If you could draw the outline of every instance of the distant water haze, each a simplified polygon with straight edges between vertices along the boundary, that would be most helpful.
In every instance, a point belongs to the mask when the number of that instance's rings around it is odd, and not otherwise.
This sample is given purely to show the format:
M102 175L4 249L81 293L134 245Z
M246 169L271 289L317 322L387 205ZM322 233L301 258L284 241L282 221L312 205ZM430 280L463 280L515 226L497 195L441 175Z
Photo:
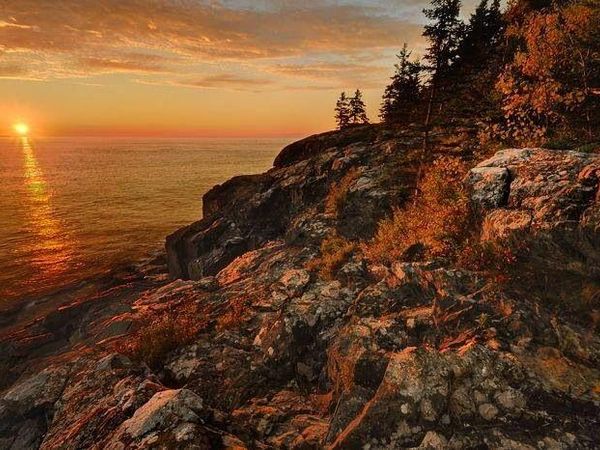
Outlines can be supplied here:
M0 306L41 295L90 276L102 274L118 264L134 262L162 248L165 236L178 228L201 217L201 197L209 189L235 175L259 173L271 167L274 158L282 147L290 142L291 138L247 139L138 139L59 138L33 139L23 138L0 138L0 177L2 189L0 197Z

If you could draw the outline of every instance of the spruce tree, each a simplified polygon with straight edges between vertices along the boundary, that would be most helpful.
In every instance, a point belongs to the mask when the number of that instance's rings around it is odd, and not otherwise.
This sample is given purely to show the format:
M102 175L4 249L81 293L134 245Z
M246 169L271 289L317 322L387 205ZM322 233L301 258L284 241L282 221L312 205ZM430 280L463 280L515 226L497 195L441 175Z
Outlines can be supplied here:
M497 50L504 31L504 24L501 13L499 0L493 0L492 4L488 7L488 0L481 0L475 11L472 15L466 29L466 33L458 49L458 65L462 66L464 65L474 68L479 68L484 67L488 64L490 56Z
M487 0L481 0L465 29L465 35L461 42L457 51L457 59L451 69L452 96L449 100L450 112L453 116L469 117L494 114L499 114L499 109L496 98L489 87L494 84L504 65L503 59L505 54L504 35L505 25L500 6L499 0L493 0L490 6Z
M387 123L407 123L415 119L415 114L419 109L421 102L421 85L420 76L422 68L419 62L410 60L411 53L408 49L405 43L403 48L397 56L399 61L395 66L395 73L391 78L391 83L386 87L380 112L380 116L383 121Z
M432 79L440 81L448 74L450 68L457 58L459 46L465 30L465 26L459 17L461 5L461 0L431 0L432 8L422 10L430 23L425 25L423 36L427 38L430 43L424 59L430 63L428 67L432 74Z
M369 122L366 112L366 107L365 103L362 98L362 93L358 88L355 93L354 97L350 98L350 123L353 125L364 124L368 124Z
M461 0L431 0L432 8L422 10L429 22L424 28L423 36L430 42L424 59L428 62L427 68L431 74L428 87L429 97L425 119L425 133L423 143L423 152L425 153L428 147L428 140L434 105L438 96L443 99L449 85L450 69L457 58L460 41L464 34L464 25L459 17ZM440 112L442 109L440 101Z
M335 117L337 124L338 129L342 129L347 128L350 123L350 99L347 97L345 92L342 92L336 103L335 112Z

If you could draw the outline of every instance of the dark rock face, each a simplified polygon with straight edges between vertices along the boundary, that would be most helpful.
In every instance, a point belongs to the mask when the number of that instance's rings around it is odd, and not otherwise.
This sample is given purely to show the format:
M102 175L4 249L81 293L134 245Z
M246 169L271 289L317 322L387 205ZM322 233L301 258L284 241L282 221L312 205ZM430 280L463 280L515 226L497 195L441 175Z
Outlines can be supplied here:
M342 132L333 131L309 137L293 143L284 148L276 158L274 164L274 168L281 168L289 166L301 161L309 159L319 154L328 149L335 147L344 147L358 142L371 143L377 140L379 136L376 128L372 126L358 126Z
M0 393L0 448L212 448L359 449L422 448L591 449L600 446L600 339L598 335L600 288L598 257L600 238L599 155L532 149L504 151L478 165L465 178L475 210L481 215L481 241L507 245L516 238L538 247L532 268L564 281L559 290L543 276L544 301L539 301L539 287L525 283L516 290L447 260L407 262L398 260L384 267L364 259L358 250L343 263L336 277L326 279L306 268L325 237L334 233L352 239L369 239L379 218L405 199L412 186L419 139L375 128L316 137L286 149L275 168L263 175L237 178L213 189L205 198L205 218L169 237L170 270L194 281L147 275L157 283L140 290L121 286L83 308L66 309L13 334L8 343L24 347L44 333L60 335L61 355L22 353L36 368ZM176 317L180 306L194 307L194 318L203 324L192 340L169 351L155 370L121 353L131 338L120 326L126 322L133 330L167 314ZM350 171L354 173L334 211L325 206L327 196ZM76 329L61 328L60 313L77 323ZM353 142L357 132L370 138ZM564 304L564 298L582 305Z
M166 243L169 270L172 276L177 278L196 279L217 273L238 256L250 250L258 248L268 241L284 237L303 238L307 222L319 222L319 213L323 213L323 203L329 189L351 168L358 168L363 173L349 192L349 200L339 215L346 224L342 228L343 233L354 238L372 233L379 218L402 200L397 183L389 185L380 166L402 160L406 155L390 155L390 146L407 146L407 142L400 141L388 132L374 127L358 127L343 133L333 132L308 138L286 147L277 158L273 169L262 175L236 177L212 189L203 198L203 219L168 236ZM407 176L406 183L412 182Z

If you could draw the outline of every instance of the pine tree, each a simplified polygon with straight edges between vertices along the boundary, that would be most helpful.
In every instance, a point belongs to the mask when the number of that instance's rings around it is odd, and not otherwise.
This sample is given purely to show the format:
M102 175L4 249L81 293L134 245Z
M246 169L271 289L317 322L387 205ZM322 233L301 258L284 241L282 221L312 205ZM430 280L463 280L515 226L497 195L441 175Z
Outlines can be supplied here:
M452 98L447 99L449 109L448 113L455 117L469 117L485 115L499 114L499 106L497 102L497 98L490 89L499 75L504 65L505 46L504 37L505 24L501 10L499 0L492 0L491 6L487 0L481 0L465 29L465 34L457 50L457 58L451 69L449 78L451 85Z
M353 125L364 124L368 124L369 120L366 113L366 107L365 103L362 98L362 93L358 88L355 93L354 97L350 98L350 123Z
M405 43L403 48L397 56L399 63L395 64L395 73L391 78L391 82L386 88L383 98L383 102L380 111L380 116L383 121L389 123L407 123L414 119L415 114L418 110L421 102L421 85L420 76L422 68L419 62L410 60L411 53L408 49Z
M426 17L431 22L425 26L423 36L429 40L429 46L424 59L429 63L427 68L431 73L428 89L429 97L425 122L425 133L423 143L423 153L427 152L429 132L433 111L433 106L438 96L443 97L448 86L450 70L458 55L459 44L464 33L464 25L459 17L461 0L431 0L432 8L423 10Z
M432 78L442 82L443 77L447 75L453 63L457 58L459 46L465 30L465 27L459 16L461 5L461 0L431 0L432 8L423 10L423 12L430 23L425 26L423 36L427 38L429 42L429 46L424 59L429 62L429 69L432 73Z
M343 129L348 127L350 123L350 99L347 97L345 92L342 92L339 98L336 103L335 112L335 117L337 124L338 129Z
M490 57L498 48L504 32L504 23L500 9L500 5L499 0L493 0L492 4L488 7L488 0L482 0L472 15L466 29L466 34L458 49L458 65L466 65L470 67L481 68L487 66Z

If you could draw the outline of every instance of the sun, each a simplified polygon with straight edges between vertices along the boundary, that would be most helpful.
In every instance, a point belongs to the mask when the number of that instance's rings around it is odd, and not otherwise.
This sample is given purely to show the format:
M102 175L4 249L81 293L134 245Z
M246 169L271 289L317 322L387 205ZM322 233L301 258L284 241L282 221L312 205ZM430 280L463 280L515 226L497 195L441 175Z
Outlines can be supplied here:
M29 126L26 124L21 122L20 123L16 123L13 127L16 133L22 136L26 136L27 135L29 131Z

